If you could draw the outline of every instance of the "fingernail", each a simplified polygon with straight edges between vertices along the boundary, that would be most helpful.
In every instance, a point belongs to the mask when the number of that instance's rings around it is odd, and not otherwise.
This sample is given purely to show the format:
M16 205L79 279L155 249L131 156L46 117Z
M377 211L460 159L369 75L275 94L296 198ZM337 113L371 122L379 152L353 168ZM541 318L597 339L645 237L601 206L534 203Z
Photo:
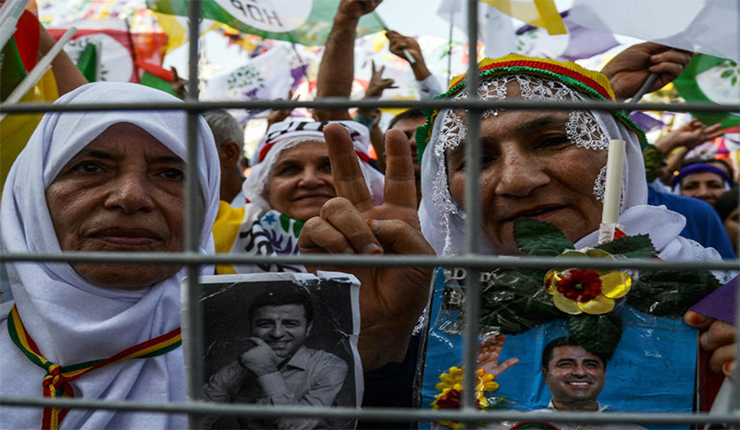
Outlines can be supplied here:
M656 62L660 62L662 60L662 56L659 54L651 56L651 60Z
M378 245L374 243L370 243L363 248L362 253L365 254L381 254L383 253L383 249Z
M726 362L723 366L723 372L726 376L730 377L734 376L734 375L736 364L735 360L730 360L732 361Z
M706 317L698 313L694 312L690 312L689 314L688 312L688 319L691 324L699 325L706 321Z
M366 222L373 232L378 232L380 228L381 221L370 219L366 219Z
M350 248L346 248L343 252L345 254L351 255L355 254L355 252L353 248L349 247Z

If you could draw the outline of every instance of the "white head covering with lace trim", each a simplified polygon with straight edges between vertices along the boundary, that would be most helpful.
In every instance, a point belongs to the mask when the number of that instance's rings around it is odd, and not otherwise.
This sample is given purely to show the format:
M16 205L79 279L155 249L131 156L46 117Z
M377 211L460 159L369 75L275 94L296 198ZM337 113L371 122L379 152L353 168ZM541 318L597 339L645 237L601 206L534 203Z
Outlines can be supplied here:
M706 249L693 242L678 236L685 224L683 216L662 207L647 206L647 185L640 141L637 134L628 128L612 114L606 111L571 111L566 131L571 141L576 145L596 151L607 151L609 140L620 139L626 141L626 150L620 220L626 234L649 234L662 259L714 259L720 257L713 248ZM463 142L467 131L466 126L460 116L450 109L444 109L439 111L432 126L430 139L422 156L422 199L419 212L423 234L440 256L465 254L466 214L450 195L447 177L445 154L447 149L453 148ZM555 79L547 79L540 75L524 73L508 73L482 79L477 93L482 100L505 100L508 82L517 82L521 91L521 97L527 100L570 100L581 101L592 99L580 91ZM576 241L576 248L597 246L598 230ZM601 170L594 186L594 192L597 198L603 201L605 166ZM497 255L482 234L478 242L481 254ZM498 115L495 109L484 111L483 120ZM452 97L466 99L467 93L463 91Z
M186 271L185 267L168 279L152 286L138 290L122 290L100 287L87 282L67 263L10 263L7 267L15 303L24 325L46 359L63 367L109 357L131 347L170 332L180 326L180 285ZM146 131L183 160L187 158L186 113L182 111L90 111L84 112L46 114L13 166L5 183L0 211L3 248L10 253L61 253L46 201L45 190L71 158L112 125L123 123L133 124ZM161 355L144 359L132 359L93 370L72 382L75 397L114 401L169 402L186 401L186 389L182 347ZM220 173L218 156L208 124L201 118L199 124L198 179L205 209L199 235L200 253L213 254L214 246L211 231L218 207ZM9 337L7 321L0 321L0 396L42 396L42 381L46 372L28 359ZM100 429L105 428L187 428L187 418L183 415L102 410L71 409L62 423L62 428ZM54 104L130 102L172 103L179 100L163 92L142 85L126 83L91 83L62 96ZM41 426L42 408L11 408L4 406L1 425L5 428L37 428ZM2 304L0 317L6 319L12 302ZM201 274L213 274L213 266L203 266Z

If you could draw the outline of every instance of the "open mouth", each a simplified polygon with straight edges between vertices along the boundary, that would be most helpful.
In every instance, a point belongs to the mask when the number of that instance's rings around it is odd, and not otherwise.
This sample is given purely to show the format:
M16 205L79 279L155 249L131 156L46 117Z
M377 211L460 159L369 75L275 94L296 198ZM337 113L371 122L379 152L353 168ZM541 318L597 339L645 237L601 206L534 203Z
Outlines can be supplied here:
M591 385L591 382L585 381L567 381L569 382L565 382L570 386L572 386L578 388L583 388L587 387Z

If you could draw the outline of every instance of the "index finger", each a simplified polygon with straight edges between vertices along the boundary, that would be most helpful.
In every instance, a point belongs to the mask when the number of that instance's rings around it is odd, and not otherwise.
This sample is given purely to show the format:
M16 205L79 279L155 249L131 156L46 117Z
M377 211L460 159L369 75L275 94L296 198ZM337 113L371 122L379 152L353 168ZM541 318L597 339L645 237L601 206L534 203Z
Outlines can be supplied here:
M386 168L384 192L384 199L386 203L409 208L416 209L416 184L410 146L408 139L404 133L399 130L393 129L386 132Z
M343 197L350 201L358 210L363 211L372 208L374 204L363 175L349 132L340 124L333 123L328 125L324 129L324 134L327 144L335 188L338 196Z

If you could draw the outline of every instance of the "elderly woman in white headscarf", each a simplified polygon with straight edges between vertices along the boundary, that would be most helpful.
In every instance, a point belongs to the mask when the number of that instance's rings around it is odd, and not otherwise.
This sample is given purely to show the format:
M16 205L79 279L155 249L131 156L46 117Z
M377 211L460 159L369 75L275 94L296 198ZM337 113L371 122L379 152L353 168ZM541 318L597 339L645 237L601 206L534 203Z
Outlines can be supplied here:
M721 259L716 251L679 236L686 222L683 216L662 207L647 206L647 191L642 150L646 143L644 132L620 111L542 111L486 110L482 117L483 152L481 178L481 199L483 223L480 247L482 253L493 255L515 255L519 253L513 235L513 221L521 216L547 221L561 228L578 249L596 246L603 206L608 140L617 139L627 142L619 222L627 235L648 234L662 260L708 260ZM465 218L464 205L466 113L447 109L433 113L429 124L419 138L423 146L421 223L424 235L440 255L453 255L465 253ZM511 55L498 59L480 62L481 82L478 92L482 100L502 100L516 98L528 100L613 100L614 96L606 76L571 64ZM454 80L445 96L454 99L467 98L464 88L466 76Z
M4 303L0 309L3 320L0 329L0 396L78 397L110 401L173 402L186 400L185 376L180 336L180 284L186 270L178 265L93 264L89 263L7 263L14 302ZM47 113L10 171L5 187L0 212L3 247L11 253L56 253L64 251L85 251L176 252L184 250L184 167L186 156L186 113L173 111L119 112L88 112L74 113ZM186 428L187 422L185 415L76 409L3 408L0 428L122 428ZM211 227L216 215L219 190L218 156L207 123L199 118L198 182L202 193L196 197L205 211L198 238L201 253L214 253ZM157 90L129 83L95 83L82 86L59 99L56 103L173 102L175 98ZM202 274L212 273L213 267L203 267Z
M243 191L248 203L244 208L230 208L222 201L214 231L217 252L256 255L290 255L298 253L297 237L306 220L319 215L323 203L337 196L323 130L329 122L284 121L273 124L259 142L252 158L254 164L247 179L243 182ZM383 203L383 175L372 166L368 151L370 144L369 132L365 126L353 121L335 121L349 132L355 153L360 165L365 182L376 204ZM303 267L281 264L217 266L217 273L222 274L262 271L302 271Z

